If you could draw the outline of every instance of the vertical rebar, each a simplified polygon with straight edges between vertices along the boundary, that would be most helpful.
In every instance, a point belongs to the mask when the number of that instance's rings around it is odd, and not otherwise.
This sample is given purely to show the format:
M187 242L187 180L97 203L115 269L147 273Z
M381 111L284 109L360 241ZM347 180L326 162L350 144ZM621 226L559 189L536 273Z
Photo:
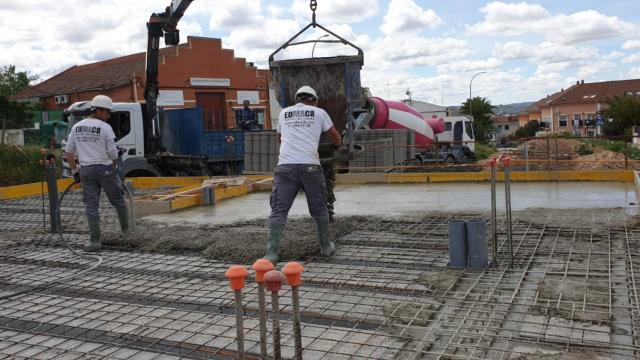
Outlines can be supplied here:
M240 265L233 265L225 273L225 277L230 280L230 287L234 290L235 298L236 323L237 333L237 345L238 359L244 360L244 345L243 322L243 317L242 294L241 290L245 285L245 279L248 274L246 268Z
M298 360L302 360L302 345L301 334L300 317L299 294L298 289L301 283L301 274L304 270L303 266L297 262L289 262L283 267L282 271L285 275L288 283L292 289L293 324L293 329L295 349L295 355L294 359Z
M624 143L625 147L624 154L624 169L627 170L628 168L628 142L626 137L625 136Z
M252 266L256 274L256 281L258 285L259 318L260 342L260 346L261 356L263 360L268 359L267 346L267 333L265 301L265 294L264 275L268 272L274 269L273 263L266 259L258 259Z
M550 153L550 138L548 137L546 138L547 152L547 171L550 171L551 162Z
M558 138L556 134L555 139L555 170L557 170L559 169L558 166L559 155L558 150Z
M57 179L55 163L55 156L50 154L46 156L45 165L45 170L47 181L49 203L50 213L51 233L58 233L59 229L60 221L58 210L58 206L59 196L57 184Z
M298 286L292 286L292 295L293 317L293 330L295 349L295 355L294 359L299 360L303 360L302 353L301 328L300 321L300 310L299 297Z
M528 144L526 141L524 144L524 151L525 167L525 171L530 171L529 167L528 156Z
M273 360L281 360L280 337L280 325L279 320L280 316L279 307L279 295L277 291L271 292L272 314L272 323L273 345Z
M513 267L514 254L513 251L512 230L511 207L510 184L510 158L506 158L503 160L504 166L505 196L505 205L507 228L507 237L509 245L510 257L510 266Z
M244 345L243 322L243 313L242 298L242 294L241 290L235 290L235 303L236 317L237 339L237 343L238 359L244 360Z
M260 341L260 346L261 356L263 360L267 360L267 336L266 319L265 296L265 290L264 285L261 281L258 285L258 291L259 313L259 319Z
M278 293L281 288L283 277L282 273L276 270L271 270L266 273L263 279L266 284L267 288L271 293L272 313L272 324L273 346L273 360L281 360L280 332L280 326L279 295Z
M497 221L496 198L496 161L494 157L489 161L491 168L491 235L493 250L493 267L498 265L497 257L498 259L497 242Z

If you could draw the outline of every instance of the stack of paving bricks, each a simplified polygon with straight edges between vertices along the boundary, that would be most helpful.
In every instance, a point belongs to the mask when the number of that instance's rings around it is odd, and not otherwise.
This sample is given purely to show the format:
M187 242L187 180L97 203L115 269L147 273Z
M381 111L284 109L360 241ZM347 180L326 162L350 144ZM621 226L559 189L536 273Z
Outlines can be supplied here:
M369 129L367 130L357 130L355 134L355 143L364 146L364 154L358 158L349 162L349 172L382 172L396 165L401 164L408 158L413 156L415 140L415 134L413 130L401 129Z
M277 164L279 152L279 145L277 141L277 133L274 131L258 131L254 132L245 132L244 174L259 174L272 173Z

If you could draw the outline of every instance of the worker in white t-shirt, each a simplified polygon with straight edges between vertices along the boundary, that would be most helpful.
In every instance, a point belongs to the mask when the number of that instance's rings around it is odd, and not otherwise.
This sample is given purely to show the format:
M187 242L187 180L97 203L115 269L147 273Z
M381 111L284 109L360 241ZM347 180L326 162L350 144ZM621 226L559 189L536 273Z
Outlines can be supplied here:
M276 264L279 255L282 236L288 213L300 189L304 191L306 196L310 214L316 221L322 256L331 256L335 251L335 244L329 240L329 217L326 204L326 184L318 153L318 147L321 134L326 132L333 145L341 146L341 136L335 128L328 114L322 109L317 107L318 98L314 89L309 86L302 86L296 93L296 104L280 111L277 128L280 151L278 164L274 172L273 187L270 200L271 212L269 219L269 234L265 258Z
M91 115L75 124L70 130L65 151L65 156L74 175L75 180L82 183L86 211L90 232L90 237L85 249L89 251L97 251L101 250L99 208L101 189L104 190L111 204L116 208L122 232L124 236L129 236L129 218L126 203L123 196L124 190L117 176L115 165L118 157L118 151L115 144L115 136L113 130L107 121L110 117L110 112L113 108L112 100L106 95L96 95L91 102ZM75 158L77 154L79 165L79 170Z

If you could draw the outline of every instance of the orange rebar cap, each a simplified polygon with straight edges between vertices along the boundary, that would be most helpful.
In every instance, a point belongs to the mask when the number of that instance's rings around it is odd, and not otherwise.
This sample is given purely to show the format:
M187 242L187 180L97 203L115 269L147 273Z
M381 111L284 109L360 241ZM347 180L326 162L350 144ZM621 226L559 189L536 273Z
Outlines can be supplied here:
M496 158L492 158L491 159L490 158L488 162L490 166L491 167L496 167Z
M289 262L283 267L282 271L286 277L287 281L290 286L299 286L301 283L301 274L304 270L303 266L297 262Z
M509 167L510 165L511 157L507 156L502 159L503 164L505 167Z
M234 290L241 290L245 285L245 278L247 277L248 273L247 269L243 266L239 265L234 265L229 268L225 273L225 277L227 277L230 281L230 287Z
M271 292L277 292L281 289L282 281L284 280L281 272L276 270L272 270L270 271L269 271L265 274L263 279L266 285L267 289Z
M263 282L263 278L266 273L274 269L274 265L268 260L264 258L263 258L256 260L252 266L256 273L256 282L261 283Z

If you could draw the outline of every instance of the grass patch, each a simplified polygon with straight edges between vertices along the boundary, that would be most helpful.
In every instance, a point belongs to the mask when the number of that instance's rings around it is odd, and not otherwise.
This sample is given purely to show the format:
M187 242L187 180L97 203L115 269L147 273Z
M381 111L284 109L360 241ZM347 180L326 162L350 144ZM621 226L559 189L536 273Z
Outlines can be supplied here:
M496 153L498 151L493 147L485 144L477 143L475 145L475 150L474 152L478 160L481 160L489 158L492 154Z
M28 146L2 145L0 148L0 187L43 181L44 175L44 167L38 163L42 158L39 146ZM58 174L60 178L62 167L61 150L56 150L52 152L56 157L56 167Z

